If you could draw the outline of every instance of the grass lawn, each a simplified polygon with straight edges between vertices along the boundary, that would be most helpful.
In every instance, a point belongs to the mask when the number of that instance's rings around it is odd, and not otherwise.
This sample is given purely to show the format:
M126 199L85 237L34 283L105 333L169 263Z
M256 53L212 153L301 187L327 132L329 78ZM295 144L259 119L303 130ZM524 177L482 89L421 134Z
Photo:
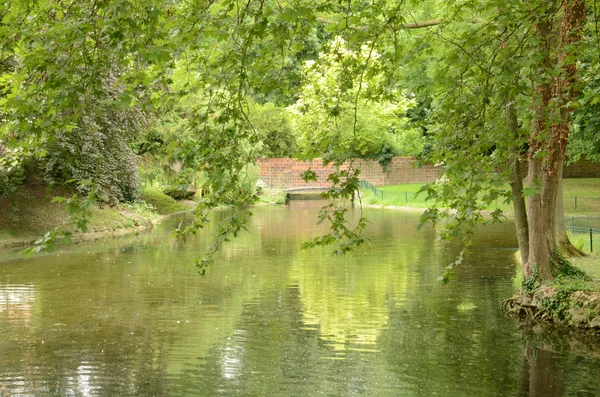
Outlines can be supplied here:
M592 216L600 217L600 178L570 178L564 180L564 205L566 214L570 214Z
M581 258L571 258L570 260L572 263L574 265L586 272L586 273L597 281L600 281L600 258L595 255L591 255Z
M600 217L600 178L572 178L564 180L564 203L566 216L573 216ZM362 190L363 194L363 201L368 204L372 204L388 206L403 206L419 208L427 208L429 203L425 201L425 194L415 195L423 184L402 184L400 185L394 185L377 187L375 192L368 188ZM512 211L512 203L504 203L499 201L486 208L491 211L499 208L508 213ZM600 247L600 237L599 239L599 249Z
M367 204L372 204L390 206L403 206L419 208L428 208L428 204L425 200L426 195L422 193L418 195L416 194L422 186L422 184L402 184L400 185L394 185L378 187L376 193L371 189L363 189L363 202Z

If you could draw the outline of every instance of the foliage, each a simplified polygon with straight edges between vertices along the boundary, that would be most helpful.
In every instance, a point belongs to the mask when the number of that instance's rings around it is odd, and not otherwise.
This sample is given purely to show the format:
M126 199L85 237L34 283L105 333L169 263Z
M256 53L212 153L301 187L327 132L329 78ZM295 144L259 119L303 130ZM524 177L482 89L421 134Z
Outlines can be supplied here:
M553 318L560 320L564 320L568 318L569 314L569 310L571 306L569 298L575 290L565 289L557 290L555 295L549 298L543 300L542 304L543 308L547 310L552 314Z
M260 203L261 202L279 204L285 204L288 199L286 191L282 189L271 189L263 187L258 193Z
M48 154L43 160L45 164L45 176L50 182L59 183L74 179L91 181L97 185L99 195L103 201L108 203L129 202L133 201L137 195L138 183L137 175L136 158L123 136L123 124L117 119L107 118L108 125L104 126L91 118L84 117L80 121L80 127L65 134L59 132L48 148Z
M571 134L567 150L568 158L570 163L576 163L582 156L592 161L600 161L600 78L598 77L600 72L600 65L590 62L583 67L583 86L582 93L579 99L579 106L574 114L574 122L571 129Z
M4 144L0 139L0 198L9 195L14 194L19 187L23 184L26 178L26 173L22 156L22 149L20 148L10 150L6 150Z
M165 194L159 189L151 187L144 187L141 192L140 199L149 205L160 214L169 214L184 210L184 207L172 198Z
M227 204L246 203L257 201L257 184L259 177L259 170L257 166L249 163L241 172L241 177L236 180L234 190L225 195L222 201Z
M0 112L5 115L1 133L9 149L22 148L25 156L44 161L49 180L63 182L70 179L88 180L97 184L103 200L113 202L119 200L132 200L136 190L135 171L135 160L127 144L137 125L144 120L139 106L146 98L143 91L152 85L160 83L161 79L153 79L152 63L161 64L171 58L155 41L165 31L161 29L165 14L148 2L143 4L117 0L106 2L79 2L73 5L62 2L39 1L33 4L10 1L3 15L2 36L2 56L11 59L12 67L4 71L0 81L3 88L3 96L0 102ZM139 34L141 29L154 29L153 38Z
M275 158L292 157L296 151L296 142L289 115L284 108L278 107L271 103L267 103L263 105L253 104L250 111L250 119L253 128L257 129L260 139L260 148L253 150L258 157Z
M53 198L51 202L64 204L69 216L64 219L62 223L44 234L44 236L34 242L33 245L20 252L28 257L36 253L44 251L53 252L56 248L57 243L61 242L65 244L70 244L72 233L68 228L73 225L84 233L87 231L89 221L92 214L92 210L98 199L98 191L96 187L88 182L84 181L85 186L78 186L78 191L87 191L87 194L82 196L80 193L74 193L70 198L58 196Z
M555 279L568 278L575 278L585 280L590 280L589 276L582 270L574 266L559 252L557 252L557 256L558 260L554 263L553 270L553 274Z
M158 219L158 214L155 207L144 201L138 200L130 203L123 204L123 207L140 216L143 218L153 221Z
M540 283L539 274L537 268L538 267L534 267L533 271L530 277L528 278L523 278L522 282L521 287L524 292L529 293L533 292L539 288L541 284Z
M332 255L343 255L366 243L367 239L362 234L368 221L362 215L354 222L349 221L346 217L348 201L353 201L359 189L359 180L360 170L354 169L351 162L347 170L339 170L339 163L337 170L329 175L327 180L331 183L331 187L322 195L331 202L320 209L317 224L328 224L330 232L314 238L302 244L303 249L319 247L333 246ZM302 176L305 181L316 181L317 177L315 171L307 170Z
M358 50L352 51L341 37L337 37L329 45L326 52L320 52L318 60L306 61L304 69L304 81L298 102L291 107L298 136L298 143L301 152L306 158L322 157L326 159L336 159L357 157L364 158L378 158L385 165L393 155L416 155L421 151L423 143L418 131L407 126L407 118L403 116L412 102L400 92L386 92L378 63L379 56L370 43L366 43ZM359 81L352 80L360 75Z
M226 201L242 207L256 200L247 168L261 147L274 153L292 150L284 116L265 102L290 106L297 144L303 158L322 157L338 166L352 157L377 158L384 165L393 154L422 154L422 160L445 165L446 177L422 190L434 204L423 219L446 224L442 237L460 237L467 241L490 203L512 199L504 184L509 176L507 165L527 151L530 163L544 165L524 193L534 198L551 188L556 166L562 163L562 147L569 138L556 134L574 108L579 59L590 71L585 102L592 110L597 98L594 80L597 48L592 29L584 30L585 41L579 41L579 26L559 23L565 12L581 11L582 0L541 1L410 2L372 1L255 1L173 2L169 0L78 2L41 0L33 3L9 1L3 11L0 29L0 109L3 139L9 150L22 149L24 155L47 160L48 175L56 179L87 178L97 183L101 195L108 200L131 200L135 190L133 153L127 149L132 143L137 153L162 157L157 165L166 175L175 163L182 166L184 179L202 172L200 188L205 195L198 205L196 222L179 233L182 238L204 226L209 210ZM320 220L331 223L331 233L313 244L337 243L343 252L364 242L359 233L365 222L358 222L357 229L346 222L344 207L333 204L323 210ZM357 189L358 170L352 169L331 174L331 199L352 200ZM149 108L164 119L140 138L132 136ZM223 224L216 246L243 228L244 215ZM559 42L550 47L543 27L554 25ZM517 112L517 130L508 132L506 109ZM581 120L578 124L587 135L593 120ZM501 210L492 212L492 221L502 220ZM283 124L274 132L263 124Z

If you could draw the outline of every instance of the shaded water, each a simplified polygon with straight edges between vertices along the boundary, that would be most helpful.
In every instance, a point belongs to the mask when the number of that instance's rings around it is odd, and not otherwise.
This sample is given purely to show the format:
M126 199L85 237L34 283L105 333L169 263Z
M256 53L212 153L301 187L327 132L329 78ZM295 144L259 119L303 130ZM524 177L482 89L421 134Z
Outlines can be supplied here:
M452 244L437 242L435 228L414 229L419 215L376 210L368 211L370 246L351 256L333 259L325 250L300 251L300 243L315 235L318 203L295 203L288 207L257 207L248 232L225 247L216 264L203 278L189 264L209 242L202 236L182 246L168 237L177 220L166 223L149 235L95 243L28 260L2 259L0 268L0 396L212 396L216 395L273 396L325 395L330 396L600 396L600 359L570 354L550 344L527 342L516 321L502 315L498 302L512 294L513 258L516 245L512 224L489 226L476 236L475 251L457 271L457 278L444 288L435 280L458 251Z

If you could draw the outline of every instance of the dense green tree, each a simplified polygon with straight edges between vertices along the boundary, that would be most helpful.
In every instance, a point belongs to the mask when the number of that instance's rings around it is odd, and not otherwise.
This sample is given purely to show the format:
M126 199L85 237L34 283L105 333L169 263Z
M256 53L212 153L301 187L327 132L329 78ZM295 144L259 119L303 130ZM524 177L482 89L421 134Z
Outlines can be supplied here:
M3 139L9 148L18 147L23 149L23 155L38 160L47 166L49 175L92 180L111 199L129 199L135 187L134 177L135 162L126 142L144 118L139 108L147 101L147 88L159 86L164 81L152 70L152 65L162 65L170 60L170 52L165 49L164 33L168 27L165 19L170 7L157 1L141 3L126 1L97 2L37 1L32 2L8 1L3 3L0 31L2 46L2 59L9 59L13 66L2 74L3 97L1 103L3 115ZM101 170L94 170L101 162L116 162L125 167L121 171L109 166ZM122 188L115 188L114 182L124 184Z
M409 121L405 116L409 107L414 104L398 88L387 86L379 61L380 55L366 42L359 50L351 51L341 37L336 37L319 56L316 60L307 61L304 68L304 79L298 101L291 107L298 136L298 142L302 155L309 158L322 157L326 159L377 158L384 164L395 155L418 155L423 149L423 138L419 131L409 125ZM349 76L355 76L357 81L349 80ZM369 63L369 69L363 68Z
M255 149L255 155L259 157L271 158L292 157L296 154L297 150L296 138L289 115L285 108L279 107L272 103L267 103L263 105L255 104L251 106L250 115L250 119L252 126L258 133L260 137L259 147Z

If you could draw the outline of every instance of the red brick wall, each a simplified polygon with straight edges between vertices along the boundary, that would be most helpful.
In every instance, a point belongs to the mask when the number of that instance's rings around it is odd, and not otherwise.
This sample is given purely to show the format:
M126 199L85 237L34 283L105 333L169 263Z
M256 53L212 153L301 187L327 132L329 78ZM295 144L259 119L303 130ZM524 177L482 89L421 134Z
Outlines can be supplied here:
M327 182L327 176L335 170L332 165L324 166L321 159L316 159L311 162L306 162L285 158L272 158L270 159L258 159L257 164L260 168L260 178L268 185L275 188L282 188L286 189L293 188L330 187L330 183ZM406 183L424 183L434 181L442 174L442 167L429 165L417 169L413 166L415 159L411 157L394 157L386 173L376 160L355 160L355 167L361 169L360 178L378 186ZM318 175L317 182L311 182L307 183L302 180L301 174L310 168Z
M563 176L566 178L600 178L600 163L592 162L582 158L581 160L574 164L565 167L563 171Z
M316 159L311 162L305 162L287 158L272 158L268 159L258 159L257 164L260 168L260 178L271 187L288 189L293 188L327 187L331 186L326 180L328 175L335 170L333 166L324 166L321 159ZM414 167L415 159L411 157L394 157L386 173L376 160L356 160L355 166L361 170L360 179L366 180L377 186L391 185L407 183L423 183L435 181L443 172L443 167L428 165L418 168ZM582 159L577 163L564 168L564 178L600 178L600 163L596 163ZM309 168L316 172L318 177L317 182L304 183L300 175Z

